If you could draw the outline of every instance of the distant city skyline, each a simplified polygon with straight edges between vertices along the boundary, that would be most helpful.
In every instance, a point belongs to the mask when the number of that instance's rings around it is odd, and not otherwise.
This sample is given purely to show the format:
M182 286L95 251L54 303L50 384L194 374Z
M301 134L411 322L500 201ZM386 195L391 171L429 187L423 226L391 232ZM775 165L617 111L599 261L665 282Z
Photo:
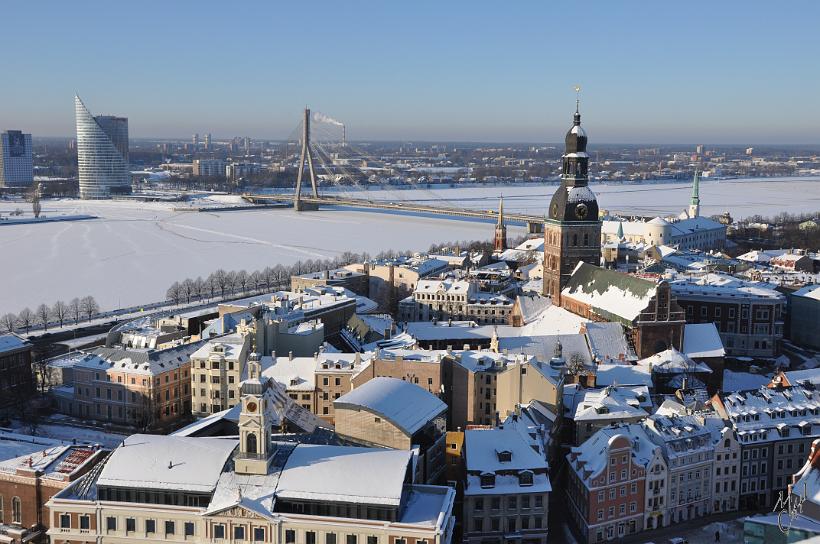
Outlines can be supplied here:
M718 4L706 2L631 4L592 2L579 6L529 2L500 6L492 3L319 4L308 13L296 5L249 2L228 7L217 2L114 4L91 1L76 5L54 2L9 4L2 8L7 24L0 41L7 54L0 56L0 71L8 77L0 107L0 130L18 129L37 137L74 135L73 95L76 91L99 112L128 116L131 137L189 139L194 133L282 140L292 132L305 105L344 121L351 140L518 142L558 143L572 120L575 84L582 85L581 106L585 126L597 144L671 144L688 142L747 145L820 144L820 109L815 106L820 90L820 74L813 70L820 48L814 27L820 15L820 5L804 0L778 10L769 3Z

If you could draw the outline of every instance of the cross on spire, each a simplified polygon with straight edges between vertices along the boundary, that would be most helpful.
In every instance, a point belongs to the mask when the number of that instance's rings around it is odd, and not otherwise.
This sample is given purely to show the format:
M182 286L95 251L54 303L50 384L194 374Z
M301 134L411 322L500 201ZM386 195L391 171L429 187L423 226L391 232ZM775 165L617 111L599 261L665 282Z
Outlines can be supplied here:
M576 96L576 113L579 113L580 100L580 96L581 86L579 85L575 85L574 90L575 88Z

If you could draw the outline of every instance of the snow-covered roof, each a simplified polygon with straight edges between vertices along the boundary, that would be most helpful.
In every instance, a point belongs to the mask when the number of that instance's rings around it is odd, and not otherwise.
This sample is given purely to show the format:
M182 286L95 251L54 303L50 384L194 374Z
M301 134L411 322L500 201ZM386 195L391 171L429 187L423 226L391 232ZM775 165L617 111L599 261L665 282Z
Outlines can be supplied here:
M449 294L468 294L471 290L471 283L465 280L458 280L450 278L436 280L419 280L415 288L415 293L439 293L441 292Z
M694 361L689 357L674 348L670 348L639 361L638 364L645 367L650 368L653 373L668 374L673 374L689 372L708 373L712 372L711 368L703 363L698 363Z
M596 385L600 386L617 385L640 385L652 387L652 379L648 367L626 363L614 363L612 364L598 364L596 371Z
M245 336L240 334L230 334L216 338L210 340L191 355L191 359L206 359L212 354L216 352L227 361L239 361L239 360L247 341Z
M577 422L582 421L638 419L646 417L653 407L647 386L643 385L628 386L621 385L619 386L608 386L601 389L576 389L572 406L564 406L570 418Z
M516 429L505 426L493 429L466 430L464 451L467 476L466 495L476 495L522 493L542 493L552 491L548 476L548 464L545 457L535 451ZM533 472L532 485L522 485L519 474L525 471ZM494 474L494 482L492 487L481 487L481 475Z
M755 390L739 391L722 394L721 399L723 408L737 430L740 442L752 442L778 440L791 432L800 433L807 431L807 436L817 436L820 432L820 391L812 386L808 387L798 385L779 389L773 389L763 386Z
M768 384L772 380L765 375L734 371L725 368L723 375L723 385L722 389L725 391L736 391L757 389Z
M562 292L562 296L590 305L595 312L605 317L619 317L631 323L646 309L657 290L657 286L654 282L619 272L602 268L580 261L576 267L567 285Z
M551 306L551 302L549 298L535 294L530 295L519 295L516 299L522 318L523 324L525 325L532 322L544 312L547 308Z
M358 373L369 361L373 357L373 353L335 353L323 352L311 357L299 357L279 356L274 360L269 356L262 357L260 360L262 368L262 376L273 379L284 386L288 391L311 391L315 389L315 375L331 371L336 373L347 372L353 374Z
M617 438L621 437L626 440L631 448L632 461L648 470L649 464L660 448L651 439L643 425L636 423L624 423L604 428L597 431L581 445L571 449L567 457L569 467L577 474L587 487L591 486L590 482L606 469L609 457L608 452Z
M279 478L276 495L282 498L384 505L396 506L400 504L407 466L413 454L411 450L398 450L299 444L290 454Z
M0 462L0 472L12 474L16 474L18 469L35 470L41 473L41 477L53 480L67 481L81 469L83 469L96 460L100 456L95 456L101 449L83 446L73 446L61 445L34 452Z
M704 358L721 357L725 356L725 350L717 328L713 322L708 323L688 324L684 326L683 352L687 357L694 358Z
M98 486L126 487L152 489L167 489L200 493L211 493L216 486L223 468L237 444L237 440L220 438L194 438L175 436L137 434L127 437L120 446L116 448L105 464L97 482Z
M808 285L792 293L792 296L797 297L802 297L816 300L820 300L820 285Z
M624 328L620 323L614 322L591 322L586 324L586 336L593 356L597 361L602 362L622 360L629 361L637 360L635 353L630 347L625 335Z
M23 348L31 345L28 341L15 334L8 334L0 335L0 353L6 352Z
M403 380L387 377L378 377L370 380L334 401L334 409L345 408L366 410L384 418L392 423L407 434L411 435L423 427L430 421L446 412L447 405L434 395L416 385Z

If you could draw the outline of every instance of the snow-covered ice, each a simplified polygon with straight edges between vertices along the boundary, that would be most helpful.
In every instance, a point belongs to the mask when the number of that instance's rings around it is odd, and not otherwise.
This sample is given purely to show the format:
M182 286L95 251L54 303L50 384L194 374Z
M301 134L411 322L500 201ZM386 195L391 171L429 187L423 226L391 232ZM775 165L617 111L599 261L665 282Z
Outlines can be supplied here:
M218 268L251 270L308 259L324 259L347 251L376 253L382 250L425 250L433 242L492 239L493 225L486 223L348 210L333 210L298 214L286 209L215 212L174 212L174 203L144 203L125 201L43 200L43 214L91 214L101 218L89 221L27 225L7 225L0 229L0 252L4 264L0 286L0 313L16 312L25 307L92 294L105 310L162 300L169 284L187 277L206 276ZM700 181L701 207L704 216L729 210L735 218L758 214L772 215L780 211L820 211L820 178L780 178L765 180ZM529 185L445 189L375 190L357 194L371 199L427 201L434 204L496 210L498 198L503 192L506 211L543 215L556 185ZM591 184L602 209L640 214L675 214L687 206L691 190L690 183L608 185ZM221 197L214 199L222 204L237 203L236 197ZM509 228L511 238L525 232L519 227ZM788 194L800 196L786 200Z

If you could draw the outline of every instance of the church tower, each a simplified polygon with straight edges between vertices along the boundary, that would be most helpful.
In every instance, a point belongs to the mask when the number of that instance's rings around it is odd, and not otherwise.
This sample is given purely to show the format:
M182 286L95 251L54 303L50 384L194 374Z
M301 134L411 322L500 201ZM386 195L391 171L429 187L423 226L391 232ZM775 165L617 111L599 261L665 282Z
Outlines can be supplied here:
M690 205L688 211L688 218L694 218L699 217L700 213L699 183L699 175L697 169L694 174L692 194Z
M234 459L236 472L242 474L253 474L262 475L267 474L272 453L270 410L269 402L266 394L267 385L261 377L261 366L257 354L251 354L247 362L248 372L248 379L241 384L241 410L239 418L239 447Z
M552 298L554 304L561 305L560 294L580 260L600 267L601 255L601 225L598 204L595 196L588 186L588 167L589 157L586 151L587 137L581 125L581 117L577 100L573 125L565 136L565 152L562 158L561 184L552 197L544 226L544 255L543 294Z
M499 206L497 224L495 228L494 245L494 252L500 253L507 249L507 237L506 226L504 222L503 211L503 195L499 202Z

